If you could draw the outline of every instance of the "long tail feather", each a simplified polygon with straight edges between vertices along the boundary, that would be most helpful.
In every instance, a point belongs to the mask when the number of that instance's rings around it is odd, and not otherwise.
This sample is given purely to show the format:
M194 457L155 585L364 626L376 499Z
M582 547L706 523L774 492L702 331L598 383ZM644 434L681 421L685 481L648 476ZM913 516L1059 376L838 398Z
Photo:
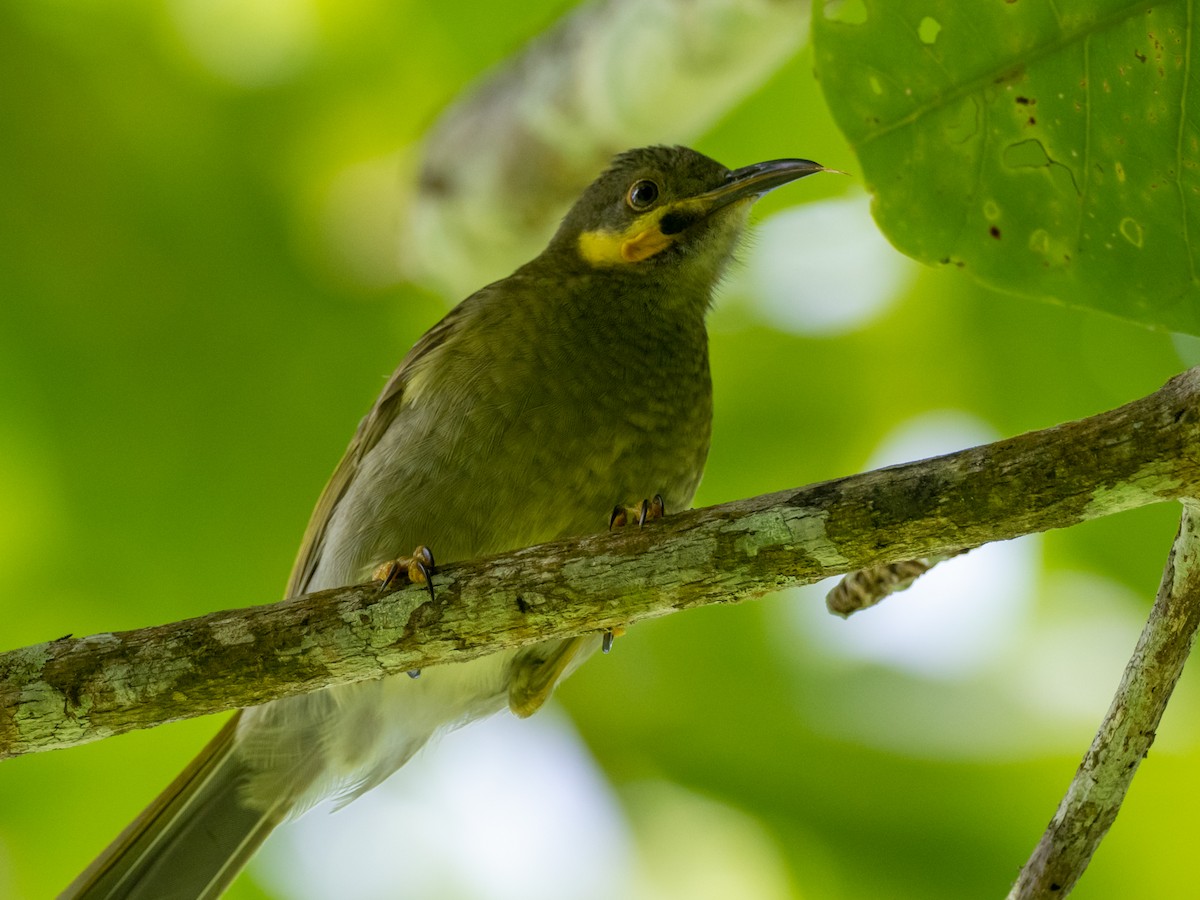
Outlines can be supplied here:
M234 751L238 715L234 716L185 770L101 854L60 896L60 900L204 900L219 897L273 828L287 815L287 808L255 809L245 805L242 786L248 770Z

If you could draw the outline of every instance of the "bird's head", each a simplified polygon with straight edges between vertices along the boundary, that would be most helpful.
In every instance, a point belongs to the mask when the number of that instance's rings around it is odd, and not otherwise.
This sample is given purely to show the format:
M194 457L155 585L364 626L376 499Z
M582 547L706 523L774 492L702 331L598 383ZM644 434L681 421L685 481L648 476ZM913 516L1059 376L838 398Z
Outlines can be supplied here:
M817 163L802 159L779 159L732 170L690 148L657 146L627 151L617 156L607 170L587 188L566 216L550 247L574 255L586 266L616 272L687 275L714 282L731 255L753 202L773 188L825 169Z

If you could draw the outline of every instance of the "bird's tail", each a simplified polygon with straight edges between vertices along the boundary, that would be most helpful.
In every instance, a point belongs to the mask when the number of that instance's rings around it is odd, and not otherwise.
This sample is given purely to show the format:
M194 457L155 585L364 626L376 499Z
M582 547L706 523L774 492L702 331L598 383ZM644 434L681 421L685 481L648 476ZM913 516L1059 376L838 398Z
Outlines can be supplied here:
M160 794L60 896L60 900L207 900L221 895L274 827L287 816L287 808L255 809L245 803L243 784L249 771L234 749L239 714L235 715L176 780Z

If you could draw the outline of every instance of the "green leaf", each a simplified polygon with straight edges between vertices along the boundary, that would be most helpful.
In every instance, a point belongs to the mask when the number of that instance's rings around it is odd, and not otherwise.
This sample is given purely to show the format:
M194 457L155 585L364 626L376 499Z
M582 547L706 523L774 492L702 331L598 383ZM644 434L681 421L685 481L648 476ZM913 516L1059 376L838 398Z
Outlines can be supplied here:
M1107 0L1015 0L946 4L915 0L864 0L836 7L819 2L814 13L814 42L819 76L832 112L856 151L875 201L877 223L900 250L924 262L962 265L982 282L1007 291L1106 311L1148 324L1200 334L1200 269L1195 242L1200 236L1200 72L1193 63L1196 33L1195 0L1154 4Z

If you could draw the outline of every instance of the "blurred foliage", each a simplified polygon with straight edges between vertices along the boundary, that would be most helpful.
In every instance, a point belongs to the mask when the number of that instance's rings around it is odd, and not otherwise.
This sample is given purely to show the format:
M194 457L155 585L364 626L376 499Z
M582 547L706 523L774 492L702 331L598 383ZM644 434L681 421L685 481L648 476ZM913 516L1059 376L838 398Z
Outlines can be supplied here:
M501 58L565 7L562 2L498 3L472 9L379 0L263 4L277 19L233 15L236 4L178 0L165 4L43 3L0 6L0 286L0 610L4 646L156 623L278 596L312 503L363 412L407 347L447 308L442 299L384 279L362 229L346 242L345 210L380 223L379 252L389 252L387 175L346 192L362 172L393 172L435 112L488 63ZM789 625L792 607L818 598L783 596L741 607L708 609L646 624L578 673L559 696L617 791L651 778L671 783L755 817L779 849L799 898L959 898L1001 896L1055 808L1126 661L1082 628L1103 610L1127 624L1117 637L1129 649L1157 584L1177 514L1160 506L1045 536L1022 646L1046 652L1002 658L970 678L941 680L834 655ZM886 434L928 410L963 410L1002 436L1094 413L1151 391L1185 365L1170 336L1106 317L994 294L953 269L923 269L888 309L848 334L820 337L774 330L750 298L730 292L714 315L715 443L699 503L717 502L860 470ZM0 765L0 897L45 898L63 886L191 757L217 726L196 720L65 751L15 759ZM1118 822L1075 896L1088 900L1188 894L1199 754L1194 679L1186 678ZM859 172L811 77L812 56L803 53L696 145L732 166L792 154ZM1009 747L964 753L932 733L919 749L886 740L921 712L948 734L969 732L978 718L1034 708L1083 657L1102 673L1082 712L1011 719ZM804 200L856 192L856 180L826 178L763 201L761 216ZM868 712L873 732L855 735L828 727L843 712ZM1109 588L1067 599L1055 586L1075 572ZM1066 607L1081 627L1038 642L1044 622ZM250 871L229 896L270 897Z
M1190 2L1136 3L1128 0L963 4L936 11L920 0L831 4L814 18L818 68L835 116L855 149L876 200L876 219L896 246L924 262L960 264L986 283L1007 290L1110 312L1149 324L1200 334L1200 282L1192 236L1200 231L1200 129L1187 103L1200 89L1200 75L1191 64L1194 4Z

